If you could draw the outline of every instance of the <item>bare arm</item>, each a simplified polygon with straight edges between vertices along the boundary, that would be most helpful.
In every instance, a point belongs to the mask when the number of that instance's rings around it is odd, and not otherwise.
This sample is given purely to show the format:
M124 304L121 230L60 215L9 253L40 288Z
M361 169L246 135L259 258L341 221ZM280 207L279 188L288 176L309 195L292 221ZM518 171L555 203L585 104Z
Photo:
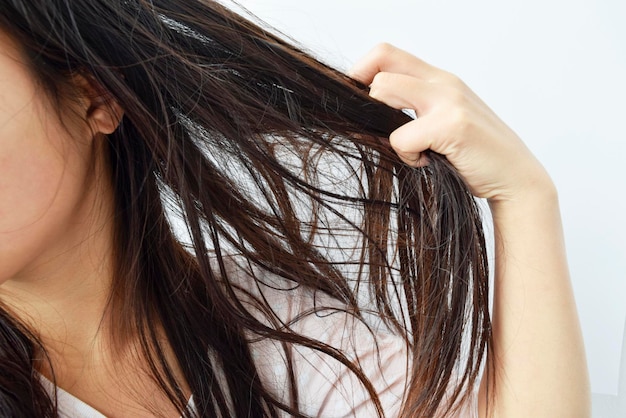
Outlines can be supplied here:
M490 202L494 223L496 253L496 273L493 324L496 367L496 387L490 417L582 418L590 416L590 397L584 348L566 261L557 196L551 182L538 186L528 195L510 201ZM486 417L485 382L481 382L480 417Z
M464 178L476 196L488 199L494 220L496 249L496 282L493 321L495 357L495 393L489 393L489 418L582 418L590 416L590 397L584 349L566 261L557 195L553 184L543 168L515 133L507 126L458 78L389 45L380 45L351 70L354 77L371 86L370 95L396 108L412 108L419 117L396 130L390 137L390 144L407 164L417 166L429 164L421 152L430 149L446 156ZM486 417L485 385L482 381L479 410L481 417Z

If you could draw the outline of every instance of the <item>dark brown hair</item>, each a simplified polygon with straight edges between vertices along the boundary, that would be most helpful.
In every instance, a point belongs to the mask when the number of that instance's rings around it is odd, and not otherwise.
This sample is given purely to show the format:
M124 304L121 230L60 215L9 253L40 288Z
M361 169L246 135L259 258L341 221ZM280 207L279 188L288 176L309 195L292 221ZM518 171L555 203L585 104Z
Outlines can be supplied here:
M250 264L249 275L260 282L260 273L281 277L285 282L335 298L353 316L367 323L366 315L373 313L406 342L412 365L402 417L430 417L468 396L492 341L488 305L488 272L480 215L470 191L445 158L431 153L428 167L415 169L401 164L385 137L411 118L369 98L366 87L327 66L273 34L210 0L4 0L0 6L0 27L20 42L38 78L52 97L60 98L72 74L90 76L117 100L126 113L117 131L108 137L116 210L116 272L109 306L127 326L117 332L138 334L142 350L155 378L174 405L184 414L186 401L166 359L153 324L161 324L192 392L199 416L276 417L281 410L300 417L296 379L289 375L290 400L279 399L259 378L249 345L250 338L275 339L285 346L308 346L343 363L359 378L383 417L382 408L366 372L340 351L277 324L271 306L259 299L267 318L261 318L242 302L226 254L238 253ZM0 416L55 416L55 403L42 388L35 371L35 353L41 349L34 330L29 330L7 312L0 311ZM182 214L191 246L186 249L173 232L166 207L168 202ZM349 180L343 186L332 185L333 176L322 168L330 161L335 174ZM362 302L361 292L370 295L370 302Z

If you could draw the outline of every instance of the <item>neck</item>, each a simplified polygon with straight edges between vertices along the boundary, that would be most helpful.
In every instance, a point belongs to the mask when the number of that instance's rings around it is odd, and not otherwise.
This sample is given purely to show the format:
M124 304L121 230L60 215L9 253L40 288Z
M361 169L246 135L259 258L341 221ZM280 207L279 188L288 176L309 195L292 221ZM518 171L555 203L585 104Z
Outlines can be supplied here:
M102 347L107 345L109 327L106 315L113 275L113 193L111 188L103 184L94 184L83 197L83 205L76 209L74 222L28 266L0 286L0 303L10 314L30 329L41 341L55 364L55 369L63 370L83 363L95 353L103 353Z

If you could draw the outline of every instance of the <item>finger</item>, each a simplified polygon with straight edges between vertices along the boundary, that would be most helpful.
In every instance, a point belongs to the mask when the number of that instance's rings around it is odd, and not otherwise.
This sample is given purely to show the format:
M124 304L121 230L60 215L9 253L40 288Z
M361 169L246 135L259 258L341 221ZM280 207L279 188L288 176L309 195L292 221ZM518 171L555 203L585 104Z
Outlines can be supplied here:
M391 146L402 161L408 165L415 167L420 167L428 164L428 160L424 151L430 149L431 145L431 135L429 135L427 128L428 124L424 123L424 119L417 119L402 126L391 133L389 139Z
M372 50L349 70L348 74L352 77L367 85L371 83L377 73L382 72L389 72L402 74L420 78L424 80L434 80L439 77L443 71L404 51L389 44L384 43L379 45Z
M370 85L370 96L396 109L413 109L420 116L426 113L441 97L440 87L414 77L405 75L386 72L380 72L375 76Z

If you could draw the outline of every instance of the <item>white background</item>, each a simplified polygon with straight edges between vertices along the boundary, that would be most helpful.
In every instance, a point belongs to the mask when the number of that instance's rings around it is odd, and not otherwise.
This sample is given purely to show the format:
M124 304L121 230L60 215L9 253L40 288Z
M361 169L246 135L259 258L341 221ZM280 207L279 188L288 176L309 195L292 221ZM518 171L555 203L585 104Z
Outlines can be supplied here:
M377 43L384 41L390 42L460 76L522 137L551 173L559 189L571 269L587 350L593 392L597 394L594 399L594 418L626 417L626 408L618 410L599 403L610 402L626 404L626 397L618 401L619 368L626 306L626 0L527 0L523 1L401 0L318 0L311 2L280 0L240 0L241 4L327 62L345 69ZM626 379L624 375L622 388L626 393Z

